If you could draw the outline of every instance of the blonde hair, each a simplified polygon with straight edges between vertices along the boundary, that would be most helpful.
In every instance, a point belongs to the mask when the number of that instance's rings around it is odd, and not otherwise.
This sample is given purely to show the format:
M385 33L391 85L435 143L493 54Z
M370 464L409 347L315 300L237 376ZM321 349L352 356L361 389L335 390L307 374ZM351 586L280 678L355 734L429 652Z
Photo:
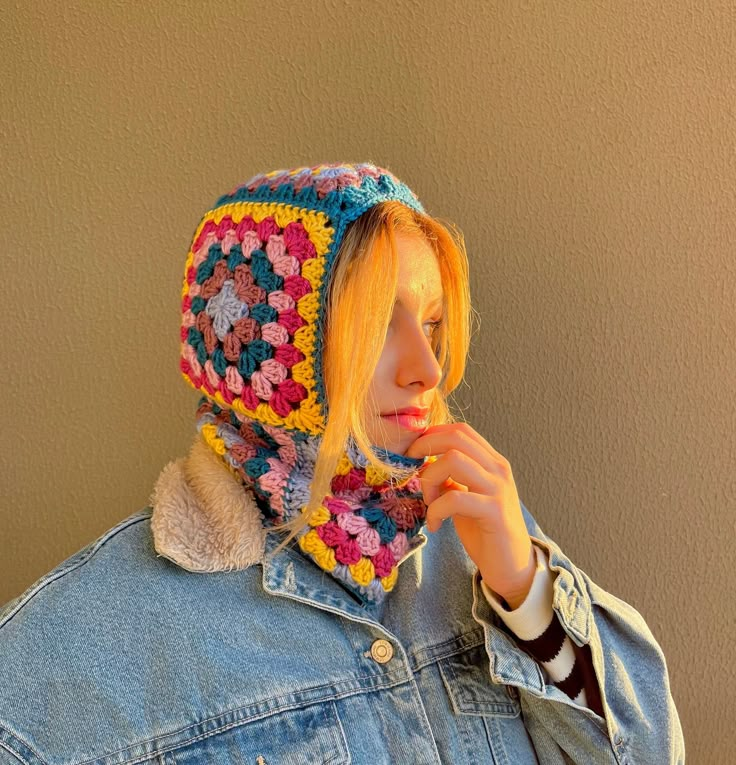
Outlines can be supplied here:
M430 245L438 258L444 295L442 322L434 336L435 353L443 373L430 408L429 425L457 422L448 404L448 397L464 377L471 336L471 320L474 313L470 301L468 261L463 236L452 223L418 212L396 200L374 205L347 226L332 269L323 327L323 377L328 405L328 414L310 485L310 500L299 515L273 529L288 532L288 536L274 549L274 554L282 549L305 527L331 490L331 482L344 455L351 435L371 467L393 484L400 485L412 476L413 470L387 464L376 456L366 432L365 413L372 378L381 355L395 300L399 262L395 236L401 234L421 238Z

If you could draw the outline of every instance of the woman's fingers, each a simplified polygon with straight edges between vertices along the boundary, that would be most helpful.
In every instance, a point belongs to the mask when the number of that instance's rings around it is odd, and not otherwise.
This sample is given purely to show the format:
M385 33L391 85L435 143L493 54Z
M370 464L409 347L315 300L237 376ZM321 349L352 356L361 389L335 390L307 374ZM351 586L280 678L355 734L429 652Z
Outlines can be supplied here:
M444 486L449 479L463 486L467 491L486 493L494 488L490 474L477 460L453 447L439 459L422 467L419 475L426 504L429 504L442 494L451 484Z
M491 444L468 424L464 422L450 423L431 426L411 445L407 453L411 452L412 456L423 456L424 454L439 453L447 450L443 446L451 443L456 438L460 439L460 443L468 445L474 444L479 448L472 450L479 455L485 452L497 461L506 462L505 458L493 448ZM422 454L414 454L414 449L417 445ZM432 451L424 451L429 447Z
M460 516L488 522L490 528L495 520L496 508L490 497L484 494L458 491L450 491L438 498L428 509L426 521L428 530L432 533L436 532L441 526L443 521L454 516Z

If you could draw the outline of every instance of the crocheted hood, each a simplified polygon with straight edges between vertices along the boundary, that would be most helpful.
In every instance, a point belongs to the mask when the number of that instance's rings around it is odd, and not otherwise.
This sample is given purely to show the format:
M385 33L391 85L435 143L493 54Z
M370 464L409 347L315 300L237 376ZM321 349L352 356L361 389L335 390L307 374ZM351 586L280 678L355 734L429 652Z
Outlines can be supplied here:
M291 433L318 436L324 432L328 409L322 371L323 332L328 290L333 266L347 226L370 208L384 201L396 200L422 213L424 209L415 194L389 171L364 162L356 165L336 164L258 174L220 199L205 213L195 231L186 262L182 294L181 371L185 381L218 406L232 410L240 421L264 423Z
M264 528L278 526L295 517L305 508L328 412L322 366L323 334L331 274L347 226L370 208L384 201L397 201L421 213L425 211L415 194L388 170L366 163L325 165L259 174L219 199L198 223L187 255L182 293L181 372L187 383L203 394L197 409L197 428L202 438L245 491L256 497ZM374 469L351 439L331 481L331 491L298 537L299 548L363 600L380 601L396 584L398 564L422 539L418 535L427 517L417 470L425 462L373 446L376 455L388 463L414 471L401 485L390 484L387 475Z

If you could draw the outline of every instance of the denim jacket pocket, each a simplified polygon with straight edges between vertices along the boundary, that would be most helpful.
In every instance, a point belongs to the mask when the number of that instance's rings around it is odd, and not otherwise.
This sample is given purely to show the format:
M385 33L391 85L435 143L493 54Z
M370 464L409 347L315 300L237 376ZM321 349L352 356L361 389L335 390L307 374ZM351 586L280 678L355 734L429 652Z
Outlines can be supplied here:
M195 740L167 752L160 760L166 765L260 765L343 765L352 761L334 700L324 702L278 712L256 719L252 719L229 726L222 727L205 736L197 736Z
M504 717L518 717L520 713L520 705L516 691L509 686L496 684L492 682L488 665L488 658L484 645L480 644L462 652L440 660L439 665L445 687L450 697L454 711L459 714L496 715Z
M456 721L458 745L465 751L468 762L492 762L496 765L525 765L539 762L524 723L518 692L515 687L493 683L490 673L488 656L484 645L480 644L464 651L442 659L438 663L443 682L449 697Z

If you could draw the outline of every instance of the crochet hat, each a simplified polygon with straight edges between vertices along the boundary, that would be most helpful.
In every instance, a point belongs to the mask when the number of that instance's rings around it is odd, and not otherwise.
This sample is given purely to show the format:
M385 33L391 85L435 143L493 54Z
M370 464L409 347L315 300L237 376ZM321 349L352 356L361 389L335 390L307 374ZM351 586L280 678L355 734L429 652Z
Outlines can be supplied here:
M397 200L420 212L425 210L415 194L389 171L369 163L352 164L327 164L258 174L217 200L196 228L186 262L183 290L180 369L186 381L219 407L233 410L239 416L313 436L324 432L327 410L322 371L322 324L331 273L346 227L368 209L383 201Z
M196 414L199 434L258 503L264 527L279 527L304 512L312 498L315 466L327 420L327 401L321 366L324 318L332 271L346 227L368 209L384 201L396 200L422 213L424 209L414 193L387 170L366 163L321 165L259 174L219 199L197 226L187 258L183 290L180 367L185 380L202 394ZM399 563L428 540L420 532L427 520L418 472L423 461L373 446L377 455L392 466L410 470L408 477L393 483L383 469L377 471L350 436L330 482L330 489L298 534L299 549L347 587L362 602L380 602L397 583Z

